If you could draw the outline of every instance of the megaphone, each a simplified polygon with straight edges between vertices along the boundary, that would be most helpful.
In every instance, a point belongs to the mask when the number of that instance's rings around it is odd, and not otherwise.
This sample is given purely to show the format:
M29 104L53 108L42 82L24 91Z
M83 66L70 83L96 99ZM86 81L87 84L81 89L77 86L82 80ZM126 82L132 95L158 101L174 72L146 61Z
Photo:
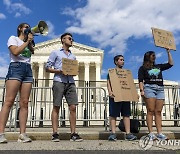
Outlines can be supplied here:
M44 36L46 36L48 33L48 26L45 21L41 21L43 20L39 21L38 25L36 25L36 26L31 28L31 30L32 34L39 33Z
M36 33L40 33L41 35L46 36L48 33L48 26L45 21L39 21L39 23L34 27L25 29L24 33L27 34L32 33L34 36Z
M25 39L24 37L24 42L28 41L27 40L27 36L30 32L31 33L34 35L37 33L40 33L41 35L46 36L48 33L48 26L45 21L39 21L38 25L37 25L34 27L25 29L24 32L26 35ZM34 48L35 44L34 39L33 41L32 39L31 43L33 46Z

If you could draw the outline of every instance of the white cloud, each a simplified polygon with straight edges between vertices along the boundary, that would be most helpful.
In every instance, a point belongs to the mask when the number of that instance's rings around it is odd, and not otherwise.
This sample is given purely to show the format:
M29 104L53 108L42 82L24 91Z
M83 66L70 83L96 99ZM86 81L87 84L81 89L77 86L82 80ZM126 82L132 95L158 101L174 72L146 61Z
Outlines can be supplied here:
M21 15L18 11L15 15L15 17L20 17Z
M67 28L67 32L68 31L75 33L89 35L93 41L97 42L100 48L103 48L109 46L111 47L111 51L108 53L115 53L113 54L121 53L127 49L127 41L130 37L134 37L136 39L141 38L145 36L148 37L152 37L151 27L156 27L162 29L168 30L174 32L180 31L180 24L176 21L180 21L180 15L179 11L180 1L178 0L156 0L155 2L150 0L92 0L88 0L86 6L82 8L78 8L74 10L69 8L66 8L63 13L71 16L75 17L73 25Z
M73 16L75 15L75 11L68 7L67 8L66 7L62 13L63 14Z
M143 61L143 56L131 56L129 60L129 62L133 62L134 64L137 63L142 63Z
M3 0L4 4L6 4L8 6L12 5L11 4L10 0Z
M48 26L48 37L52 39L55 38L59 37L59 35L56 35L54 31L54 25L49 21L46 22Z
M137 64L138 63L142 63L143 61L144 55L138 56L136 56L132 55L129 60L129 63ZM164 52L158 52L160 53L156 53L156 58L161 58L163 56ZM167 61L166 60L166 62L167 62Z
M176 46L180 44L180 36L178 35L173 36L175 37L175 42Z
M6 19L6 16L2 13L0 13L0 19Z
M8 66L10 65L2 65L4 66L0 66L0 71L1 69L0 73L0 77L5 78L7 74L8 70Z
M24 5L23 3L14 3L10 1L12 0L3 0L3 1L6 6L9 13L15 13L15 17L18 17L22 15L23 14L27 15L31 13L31 10L25 6Z
M163 52L159 52L161 53L156 53L156 58L161 58L163 56ZM164 52L165 52L165 51L164 50Z

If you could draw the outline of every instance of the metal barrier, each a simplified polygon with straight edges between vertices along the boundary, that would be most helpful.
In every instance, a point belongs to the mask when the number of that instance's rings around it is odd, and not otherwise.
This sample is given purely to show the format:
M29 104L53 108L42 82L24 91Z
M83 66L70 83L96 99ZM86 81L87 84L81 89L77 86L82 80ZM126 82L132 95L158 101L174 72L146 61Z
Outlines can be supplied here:
M77 107L77 125L87 127L93 125L100 125L104 126L107 125L107 98L105 89L96 87L77 87L78 100L79 104ZM53 105L53 100L51 87L33 87L31 91L29 102L28 114L27 127L42 127L51 126L51 113ZM13 127L15 132L19 126L19 93L16 98L13 106L11 110L7 125L8 127L9 125L9 131L13 131L12 130ZM59 124L61 127L65 127L70 125L69 120L69 115L68 104L67 104L65 99L63 99L62 107L60 108L59 119ZM96 96L96 93L98 93L99 97ZM95 95L95 99L91 97ZM88 94L93 94L91 95Z
M165 100L164 105L162 111L162 125L165 126L180 126L180 87L178 86L171 86L169 85L164 87L165 95ZM142 98L138 99L141 101L137 102L132 102L131 105L132 118L136 118L140 121L142 126L146 126L146 116L147 112L145 102L143 102Z
M105 128L107 131L108 123L108 115L109 115L107 91L106 86L106 82L89 82L81 81L81 83L77 83L77 85L81 85L84 87L77 87L77 92L79 105L77 107L77 126L81 126L86 127L97 125L106 127ZM46 85L50 85L50 81L45 81L45 83L40 85L45 85L42 87L34 87L39 86L38 82L34 83L31 93L29 101L28 116L27 127L51 127L51 114L53 103L52 105L53 100L52 93L52 86L45 87ZM180 126L180 101L179 97L180 97L180 86L165 86L165 101L162 113L162 120L164 126ZM140 97L139 102L131 102L131 118L135 118L140 120L142 126L146 126L146 109L145 104ZM19 128L19 121L18 117L19 111L19 95L16 96L15 102L11 110L7 125L8 128L11 132L13 127L15 132L18 126ZM69 113L68 106L65 99L63 99L62 108L61 106L59 117L59 126L64 127L69 126ZM3 104L5 93L5 88L3 85L0 89L0 109ZM138 85L136 85L136 86L138 90Z

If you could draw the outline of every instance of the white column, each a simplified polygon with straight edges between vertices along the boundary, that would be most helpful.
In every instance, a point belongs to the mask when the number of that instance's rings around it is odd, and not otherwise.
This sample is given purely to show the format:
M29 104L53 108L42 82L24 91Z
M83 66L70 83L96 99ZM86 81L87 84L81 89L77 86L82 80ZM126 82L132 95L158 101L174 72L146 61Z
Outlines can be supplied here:
M84 80L86 81L89 81L89 63L84 63L85 69L85 73L84 78L85 76Z
M44 64L45 63L41 62L39 63L38 64L39 68L38 75L38 87L42 87L44 86L43 82L45 82L41 79L44 79ZM42 89L40 89L38 88L37 92L38 96L39 97L37 97L39 102L43 102L44 100L44 96L43 98L44 94L44 90ZM41 104L38 104L41 109L44 105L44 103L39 103Z
M44 71L44 63L38 63L39 67L38 79L43 79Z
M50 73L49 79L53 79L54 77L54 73Z
M100 63L95 63L96 69L96 81L100 81L101 77Z
M79 74L73 77L75 81L76 80L79 80L80 70L79 70L80 64L79 62L78 66L79 66L78 68Z
M48 73L50 74L49 77L49 81L50 79L49 83L49 87L52 87L53 83L54 73Z
M98 62L95 63L96 71L96 81L99 81L97 82L96 83L96 87L100 87L100 81L99 83L101 76L100 72L101 73L100 67L100 63ZM98 90L94 91L94 96L95 96L98 94L100 94L100 89L96 89ZM100 101L98 96L97 98L95 97L94 100L95 101Z
M35 77L36 75L36 73L35 69L36 71L35 67L35 63L33 63L35 62L31 63L32 72L33 74L33 78L37 78Z

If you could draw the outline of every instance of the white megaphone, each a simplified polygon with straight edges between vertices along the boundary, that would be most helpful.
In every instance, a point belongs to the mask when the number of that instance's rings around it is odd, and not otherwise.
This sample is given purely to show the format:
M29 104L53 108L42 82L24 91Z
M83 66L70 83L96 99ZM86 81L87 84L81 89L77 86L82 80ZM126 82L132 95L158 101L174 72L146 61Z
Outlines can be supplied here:
M46 36L48 33L48 26L45 21L39 21L38 25L37 25L34 27L25 29L24 32L26 35L26 36L24 40L25 43L27 40L27 36L30 32L31 33L35 36L36 36L36 33L40 33L41 35ZM34 40L33 39L31 42L34 48L35 44Z
M39 33L44 36L46 36L48 33L48 26L45 21L39 21L38 25L36 25L36 26L31 28L31 32L34 36L35 33Z

